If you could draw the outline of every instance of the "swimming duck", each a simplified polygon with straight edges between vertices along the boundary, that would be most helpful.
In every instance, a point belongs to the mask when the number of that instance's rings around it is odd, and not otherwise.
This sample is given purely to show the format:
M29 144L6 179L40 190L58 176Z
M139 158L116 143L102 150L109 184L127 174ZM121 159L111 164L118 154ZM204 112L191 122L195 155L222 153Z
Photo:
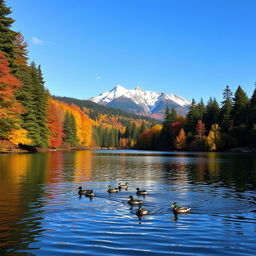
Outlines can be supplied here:
M92 197L96 196L95 195L93 191L94 190L88 190L86 194L85 192L85 196Z
M130 198L129 199L128 203L134 205L138 205L143 203L143 201L138 199L134 199L132 195L128 197Z
M117 193L119 191L118 188L112 188L111 184L110 186L109 184L108 192L111 193Z
M140 216L147 215L148 214L148 210L144 208L142 208L142 205L139 205L139 208L136 212L137 215Z
M86 195L86 192L87 194L89 190L83 190L81 185L80 187L79 185L78 190L79 190L78 193L80 195Z
M170 206L173 207L173 211L176 213L186 213L190 211L192 209L188 207L179 207L177 202L175 202Z
M146 195L149 193L145 190L140 190L140 188L135 189L137 190L136 194L139 195Z
M118 188L119 190L124 189L126 189L127 191L128 187L128 182L124 183L126 184L122 184L120 183L118 184Z

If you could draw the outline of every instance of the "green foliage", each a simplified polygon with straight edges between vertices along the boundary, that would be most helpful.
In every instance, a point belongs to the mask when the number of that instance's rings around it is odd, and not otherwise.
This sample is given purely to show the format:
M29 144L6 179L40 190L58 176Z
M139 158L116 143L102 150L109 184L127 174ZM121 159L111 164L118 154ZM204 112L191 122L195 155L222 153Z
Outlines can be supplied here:
M68 143L73 147L77 145L77 135L75 119L73 115L67 111L65 114L63 124L63 131L65 135L63 139L63 141L67 142Z
M222 129L225 132L229 132L233 129L233 125L232 114L231 115L232 109L232 93L228 85L227 85L223 93L223 99L220 114L220 121Z
M213 100L211 97L207 105L206 106L204 117L204 119L203 119L207 129L209 129L210 128L212 124L215 124L219 122L220 116L220 110L219 105L215 98Z
M240 86L238 86L234 96L234 103L232 111L232 115L233 121L235 127L238 127L243 124L246 124L248 120L248 105L249 101L247 96L246 94Z
M4 54L7 58L9 63L13 74L17 70L17 66L15 63L15 48L14 41L15 43L17 33L15 31L11 30L11 27L15 20L8 16L11 14L11 8L7 7L4 0L0 0L0 49Z
M251 128L255 125L256 119L256 89L255 89L249 103L249 121L248 119L249 128Z
M36 67L35 63L33 62L28 68L28 72L24 74L23 79L23 85L18 91L16 96L19 102L21 102L24 108L25 108L25 112L21 115L22 125L21 123L22 128L28 131L28 136L32 141L31 146L36 146L44 148L48 146L48 140L49 132L47 126L47 110L49 93L45 90L44 83L40 66Z

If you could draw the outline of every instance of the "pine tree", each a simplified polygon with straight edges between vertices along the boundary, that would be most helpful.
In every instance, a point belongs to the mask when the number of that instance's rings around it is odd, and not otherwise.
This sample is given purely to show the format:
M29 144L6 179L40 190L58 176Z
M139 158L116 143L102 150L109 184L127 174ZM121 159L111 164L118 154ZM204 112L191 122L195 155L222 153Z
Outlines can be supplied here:
M201 100L197 105L194 99L192 99L192 103L190 107L189 111L187 115L187 119L188 121L187 126L187 130L191 131L193 133L195 132L195 128L198 121L199 120L203 120L205 112L205 106L203 101L201 98Z
M221 127L224 132L230 132L233 128L233 122L231 114L232 110L232 93L228 85L227 85L223 92L223 99L220 114L221 123Z
M28 47L27 43L24 39L23 35L20 33L19 32L16 36L16 40L14 42L14 46L15 46L14 50L15 54L15 64L17 67L17 69L14 74L15 76L16 77L22 81L20 82L26 81L28 72L28 62L27 64L28 58L28 51L27 47Z
M218 103L215 98L213 100L211 97L207 105L206 106L205 114L204 117L204 121L207 129L209 129L210 128L212 124L216 124L219 123L220 108L219 107Z
M77 142L76 131L76 126L74 116L67 111L66 112L64 117L63 126L63 133L65 134L63 138L63 142L64 141L68 143L72 146L76 146Z
M141 134L146 130L146 126L144 120L141 125L139 133Z
M131 136L132 127L132 123L130 122L128 122L125 130L124 137L126 138L130 138Z
M11 71L15 73L16 69L17 71L17 66L15 62L15 48L14 41L15 43L17 33L15 31L11 30L11 27L15 20L7 16L11 14L11 11L10 7L7 7L4 0L0 0L0 49L4 54L7 58L8 62L9 62Z
M49 132L47 124L47 114L49 93L45 89L41 71L40 66L36 67L35 63L33 61L28 69L28 73L26 77L23 82L23 86L22 87L17 94L17 99L21 102L25 109L25 113L21 115L22 121L22 128L28 131L28 136L32 141L30 146L36 146L44 148L48 146L48 140Z
M237 127L243 124L246 125L248 121L248 105L249 101L247 96L246 94L240 86L238 86L234 96L234 103L232 111L233 122L235 127Z
M138 128L135 123L136 122L133 122L131 130L131 138L135 140L137 139L138 133Z
M256 89L255 89L249 103L249 117L248 124L249 122L249 127L252 128L255 123L256 125Z

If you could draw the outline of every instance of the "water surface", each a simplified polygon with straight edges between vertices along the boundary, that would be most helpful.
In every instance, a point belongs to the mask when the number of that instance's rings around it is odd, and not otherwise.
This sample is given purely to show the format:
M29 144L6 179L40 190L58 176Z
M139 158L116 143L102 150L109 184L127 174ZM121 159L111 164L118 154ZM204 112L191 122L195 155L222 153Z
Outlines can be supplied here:
M256 156L252 154L194 153L129 151L100 151L55 152L31 154L18 154L0 155L0 255L137 255L255 255L256 249ZM138 206L131 207L127 202L129 195L134 195L137 187L148 190L149 196L139 198L144 200L144 207L148 209L149 215L138 218L135 213ZM174 200L193 209L187 214L174 215L170 205ZM129 182L129 189L116 194L106 193L108 185L116 186L120 182ZM87 189L93 189L96 195L92 201L86 196L79 197L76 190L80 185Z

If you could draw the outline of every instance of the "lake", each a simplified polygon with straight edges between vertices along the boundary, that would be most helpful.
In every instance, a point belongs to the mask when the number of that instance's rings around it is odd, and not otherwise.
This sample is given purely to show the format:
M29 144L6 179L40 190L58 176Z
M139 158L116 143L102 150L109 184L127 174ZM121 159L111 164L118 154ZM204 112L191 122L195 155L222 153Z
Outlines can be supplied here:
M30 154L0 154L0 255L91 255L159 255L256 255L256 154L172 152L109 150L98 151L54 152ZM137 206L131 207L127 202L130 195L144 200L143 208L148 208L148 215L139 218L136 214ZM182 206L192 207L190 213L174 215L170 205L176 201ZM108 185L117 186L119 182L129 182L129 188L114 194L107 193ZM95 196L92 200L86 196L79 197L77 192L80 185L85 189L93 189ZM147 190L149 194L145 197L136 195L136 187Z

